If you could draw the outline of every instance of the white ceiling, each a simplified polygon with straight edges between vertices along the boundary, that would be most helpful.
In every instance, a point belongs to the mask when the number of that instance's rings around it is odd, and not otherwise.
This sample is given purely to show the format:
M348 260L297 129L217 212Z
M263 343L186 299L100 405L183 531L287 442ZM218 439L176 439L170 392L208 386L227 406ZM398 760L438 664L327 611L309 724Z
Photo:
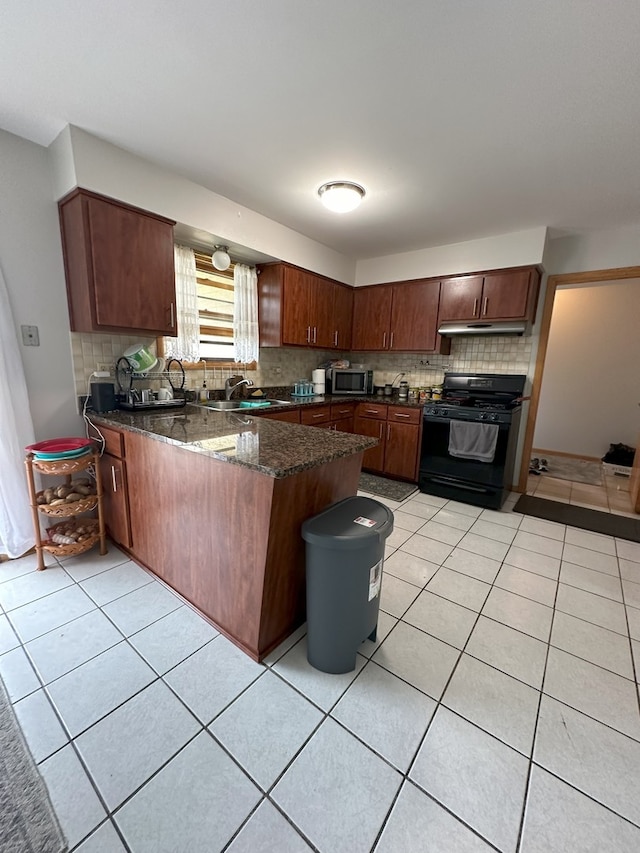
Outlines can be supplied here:
M367 258L547 225L557 234L640 224L640 1L630 0L399 0L184 0L3 0L0 11L0 127L46 147L68 123L168 168L353 258ZM357 211L337 217L322 208L315 191L324 181L351 179L367 188L366 199Z

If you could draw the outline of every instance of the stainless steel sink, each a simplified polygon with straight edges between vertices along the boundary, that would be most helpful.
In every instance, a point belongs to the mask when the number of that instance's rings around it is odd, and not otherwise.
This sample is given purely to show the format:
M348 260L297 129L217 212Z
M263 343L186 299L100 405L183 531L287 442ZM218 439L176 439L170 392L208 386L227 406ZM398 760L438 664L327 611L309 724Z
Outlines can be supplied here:
M257 398L253 401L228 400L210 400L205 403L206 407L216 410L233 411L242 411L246 413L251 413L253 409L257 412L264 408L268 408L263 404L278 405L294 405L293 401L287 401L269 398ZM242 402L248 403L253 402L259 403L264 405L253 406L249 405L241 405Z
M210 400L205 403L206 407L218 410L239 411L240 409L239 401L235 400L225 401L227 400Z

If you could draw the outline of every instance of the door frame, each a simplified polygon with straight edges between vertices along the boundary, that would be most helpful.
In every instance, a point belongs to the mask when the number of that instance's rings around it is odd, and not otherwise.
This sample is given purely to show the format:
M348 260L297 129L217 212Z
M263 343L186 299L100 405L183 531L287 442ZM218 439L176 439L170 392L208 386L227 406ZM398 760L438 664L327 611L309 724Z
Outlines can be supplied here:
M551 275L547 279L536 361L522 454L518 491L524 494L526 489L536 421L543 377L555 296L558 287L564 285L602 282L636 278L640 278L640 266Z

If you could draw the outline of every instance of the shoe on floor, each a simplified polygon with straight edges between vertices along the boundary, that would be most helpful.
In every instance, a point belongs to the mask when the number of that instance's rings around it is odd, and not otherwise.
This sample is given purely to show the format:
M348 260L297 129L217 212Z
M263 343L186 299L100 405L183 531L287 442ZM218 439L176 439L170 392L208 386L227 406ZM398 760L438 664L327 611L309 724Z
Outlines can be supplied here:
M546 459L543 458L539 460L539 470L542 471L548 471L548 464Z
M540 460L537 458L533 458L530 462L530 469L539 469L540 465Z

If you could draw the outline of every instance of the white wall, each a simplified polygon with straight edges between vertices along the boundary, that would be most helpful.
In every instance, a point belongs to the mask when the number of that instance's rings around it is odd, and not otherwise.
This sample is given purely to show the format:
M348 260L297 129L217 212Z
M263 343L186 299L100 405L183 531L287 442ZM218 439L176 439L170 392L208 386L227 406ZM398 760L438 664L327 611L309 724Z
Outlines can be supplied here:
M355 261L274 221L186 179L72 126L67 126L50 147L54 164L54 197L56 201L77 185L165 216L178 222L256 251L298 265L351 285L355 275Z
M534 447L601 458L609 448L609 444L621 442L635 447L640 429L640 340L637 321L640 316L640 279L626 280L558 288L554 304L534 439Z
M40 347L26 347L20 344L36 438L40 440L52 437L83 434L82 420L76 413L67 303L57 207L52 197L49 156L45 148L0 130L0 260L6 281L17 334L21 342L20 325L35 325L39 328Z
M548 240L544 260L545 268L550 275L621 268L640 265L640 225L630 228L622 228L596 231L579 235L562 237Z
M541 264L545 249L547 230L545 226L528 230L398 254L358 261L356 267L356 286L448 275L494 269Z

